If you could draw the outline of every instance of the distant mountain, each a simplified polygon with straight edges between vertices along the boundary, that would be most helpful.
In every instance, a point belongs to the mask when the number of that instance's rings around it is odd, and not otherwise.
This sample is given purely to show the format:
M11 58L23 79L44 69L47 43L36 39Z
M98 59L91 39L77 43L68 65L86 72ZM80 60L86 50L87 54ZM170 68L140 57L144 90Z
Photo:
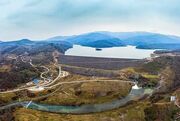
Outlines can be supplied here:
M90 33L79 35L70 36L62 37L63 36L55 37L47 40L50 40L48 41L57 40L55 41L59 40L59 41L63 40L71 43L74 44L85 46L99 48L113 47L118 46L124 46L123 42L119 39L115 37L110 36L103 33L95 32L91 32L93 33Z
M117 46L124 46L123 42L119 39L115 37L110 36L102 33L98 33L94 32L95 33L90 33L81 35L75 36L66 40L67 41L72 43L75 44L86 46L98 48L112 47Z
M73 37L75 37L75 35L71 36L56 36L48 39L46 40L53 41L63 41L69 39Z
M34 41L27 39L15 40L17 41L0 42L0 54L11 53L22 53L26 52L30 53L49 52L56 50L57 50L62 53L64 53L67 49L72 48L73 44L97 48L102 48L113 47L131 45L138 47L136 48L147 49L166 49L171 50L180 49L180 37L176 36L167 35L155 33L143 32L109 32L102 31L98 32L93 32L79 35L67 36L58 36L50 38L47 40L38 41Z
M98 31L100 32L95 32L78 35L70 36L61 37L63 36L53 38L57 40L55 41L61 40L69 42L73 44L75 44L92 47L99 47L103 48L106 47L111 47L129 45L139 46L142 48L150 47L146 45L152 44L150 45L154 48L155 47L163 45L163 49L164 48L170 49L169 48L173 49L173 47L170 47L171 45L176 44L180 44L180 37L176 36L166 35L157 33L143 32L116 32ZM153 46L153 44L157 44L154 47ZM176 46L177 48L180 46ZM167 45L168 43L169 45L169 46ZM50 38L49 40L51 40Z
M156 33L144 32L115 32L101 31L97 32L99 33L106 34L106 35L118 38L122 40L127 40L125 39L132 38L138 36L146 36L155 34Z
M0 44L11 45L20 45L18 44L22 45L31 44L35 42L28 39L20 39L22 40L11 41L3 42Z
M105 48L112 47L125 46L125 44L123 44L123 42L116 38L112 38L112 39L97 40L96 41L88 42L80 45L91 47L98 48Z
M26 52L28 52L30 54L37 54L43 52L52 52L56 50L57 50L62 53L64 53L67 49L72 48L72 44L68 42L62 41L57 41L53 42L47 41L32 41L27 39L24 39L20 40L4 42L1 42L0 45L0 54L4 54L8 53L15 54L22 54Z
M163 35L157 34L153 34L155 35L147 35L137 36L126 39L124 40L128 43L127 44L135 45L135 46L139 45L150 44L169 44L167 43L171 44L176 43L180 43L180 38L174 38L170 36Z
M146 44L142 45L144 44L138 45L137 44L136 48L143 49L163 49L172 50L176 50L180 49L180 44L175 44L177 43L172 44L168 43L169 44Z
M28 39L21 39L23 40L15 41L19 44L32 44L34 42Z
M180 43L180 37L177 36L167 35L157 33L143 32L101 32L99 33L103 33L110 36L118 38L122 40L127 44L135 45L144 44L148 44L163 43Z

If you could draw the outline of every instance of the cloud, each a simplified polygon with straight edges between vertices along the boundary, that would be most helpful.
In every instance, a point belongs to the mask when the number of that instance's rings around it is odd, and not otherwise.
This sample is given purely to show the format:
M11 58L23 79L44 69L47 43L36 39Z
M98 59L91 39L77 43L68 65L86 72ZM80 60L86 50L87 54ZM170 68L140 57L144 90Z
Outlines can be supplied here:
M4 11L0 17L0 36L3 38L20 38L23 34L31 38L39 38L49 36L52 34L63 33L73 33L75 29L80 32L84 32L87 25L87 31L92 30L97 30L105 28L103 29L115 30L115 28L119 27L121 31L126 25L129 31L135 28L139 31L142 27L144 31L154 30L161 31L167 33L172 33L175 29L174 34L178 34L180 35L178 27L180 28L180 23L179 25L180 17L180 6L179 8L180 0L110 0L74 0L13 0L0 0L0 10ZM10 34L4 32L5 28ZM148 24L147 28L143 27ZM164 28L170 29L165 31ZM124 31L128 31L125 28ZM46 33L44 34L38 34L40 33ZM50 34L46 34L49 32Z

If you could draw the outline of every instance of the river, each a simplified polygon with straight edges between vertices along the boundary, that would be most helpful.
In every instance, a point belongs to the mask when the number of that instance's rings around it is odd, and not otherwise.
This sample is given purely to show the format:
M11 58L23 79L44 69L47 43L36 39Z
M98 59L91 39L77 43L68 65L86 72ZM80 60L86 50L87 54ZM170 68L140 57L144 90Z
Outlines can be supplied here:
M64 113L77 114L81 114L92 113L101 112L118 108L125 105L126 104L130 101L135 100L137 100L144 96L146 94L148 95L152 93L154 91L151 89L146 89L140 88L136 85L134 85L131 90L129 94L125 97L121 99L114 100L110 102L99 104L86 104L78 106L71 106L57 105L41 104L33 102L29 104L27 108L33 109L36 110L51 112L58 113ZM27 106L27 103L22 104L25 106Z

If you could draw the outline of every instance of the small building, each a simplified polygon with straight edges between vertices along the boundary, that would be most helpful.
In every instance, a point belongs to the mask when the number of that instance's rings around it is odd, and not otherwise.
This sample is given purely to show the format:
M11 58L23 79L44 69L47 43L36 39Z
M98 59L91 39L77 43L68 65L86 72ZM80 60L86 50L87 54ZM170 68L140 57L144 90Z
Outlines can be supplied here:
M33 79L33 82L36 86L39 82L39 80L37 79Z
M170 99L171 102L174 102L176 100L176 96L171 96Z
M25 84L28 86L33 85L33 82L29 82Z

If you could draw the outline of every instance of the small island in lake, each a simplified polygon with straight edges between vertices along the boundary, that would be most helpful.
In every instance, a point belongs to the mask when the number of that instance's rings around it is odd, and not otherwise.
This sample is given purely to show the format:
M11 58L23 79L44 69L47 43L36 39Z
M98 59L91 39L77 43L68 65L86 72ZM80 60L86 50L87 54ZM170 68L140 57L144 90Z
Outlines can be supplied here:
M96 51L102 51L102 49L100 48L96 48Z

